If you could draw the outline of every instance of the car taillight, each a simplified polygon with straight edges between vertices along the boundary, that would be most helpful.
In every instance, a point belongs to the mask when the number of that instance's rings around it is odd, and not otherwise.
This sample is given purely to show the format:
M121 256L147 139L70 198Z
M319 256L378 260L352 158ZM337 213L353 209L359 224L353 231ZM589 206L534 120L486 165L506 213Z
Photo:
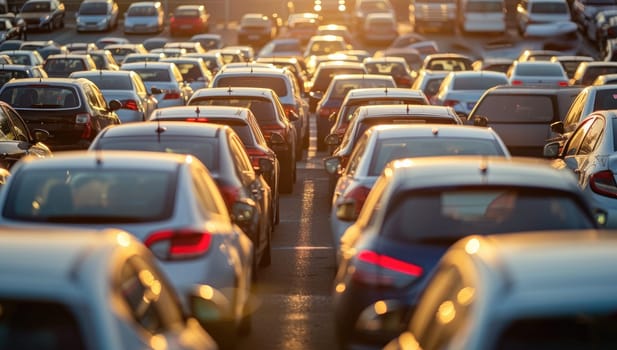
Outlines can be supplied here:
M177 99L181 98L181 96L180 92L176 91L169 91L167 92L166 92L163 98L164 99Z
M443 106L452 107L453 107L458 104L459 104L459 101L457 100L446 100L443 102Z
M137 101L130 99L126 100L123 100L122 103L122 107L120 108L134 110L138 110L138 105Z
M208 250L210 246L212 238L211 234L207 232L196 231L188 229L172 229L152 233L143 243L159 258L163 260L178 260L195 258L204 255Z
M92 133L91 116L87 113L81 113L76 115L75 120L75 127L82 127L83 125L83 129L81 137L83 139L89 139L92 137Z
M511 85L523 85L523 82L520 80L513 80L511 83Z
M378 286L385 286L402 287L418 279L423 273L423 268L417 265L369 250L363 250L358 253L356 267L352 277L355 280L366 284Z
M558 85L561 87L565 87L569 86L569 85L567 81L562 81L558 82Z
M590 186L593 191L598 194L610 197L617 198L617 184L615 181L613 172L609 170L605 170L594 174L590 178Z
M228 208L230 211L233 205L237 200L239 196L239 189L235 187L231 186L223 185L224 186L219 186L219 190Z
M359 214L371 189L367 187L363 186L357 186L350 191L344 195L343 202L354 202L354 209L356 216Z
M251 162L254 169L257 170L259 169L259 160L262 158L266 159L271 160L271 157L265 152L259 149L255 148L247 148L246 150Z
M197 118L186 118L185 121L190 122L201 122L205 123L209 122L209 119L207 118L199 117Z

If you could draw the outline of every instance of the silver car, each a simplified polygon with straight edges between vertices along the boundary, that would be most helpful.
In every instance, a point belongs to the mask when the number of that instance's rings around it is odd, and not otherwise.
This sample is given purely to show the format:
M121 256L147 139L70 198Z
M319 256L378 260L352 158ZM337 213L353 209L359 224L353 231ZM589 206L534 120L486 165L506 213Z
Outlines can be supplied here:
M124 34L137 33L159 33L164 29L165 13L162 3L158 1L144 1L131 3L124 15Z
M569 85L569 80L567 75L560 63L547 61L523 61L525 62L514 61L506 74L510 85L519 86L526 86L530 85L552 87L564 87Z
M119 9L117 2L114 0L84 0L81 4L76 14L76 28L77 32L86 31L108 31L116 28L118 23Z
M66 152L47 159L24 158L12 168L12 176L4 186L0 200L2 220L6 227L74 227L99 229L113 227L125 230L144 243L158 259L158 265L170 279L188 310L192 293L197 288L213 287L226 301L221 310L223 319L219 320L227 334L211 333L216 337L234 340L237 336L236 332L249 332L251 315L247 312L252 281L253 245L250 239L232 220L221 194L205 165L195 157L185 154L124 151L94 151L90 152Z
M134 71L141 77L146 87L157 99L159 108L174 106L184 106L193 93L193 90L190 85L185 83L181 73L176 65L170 62L136 62L122 65L122 69Z
M158 102L154 96L148 91L140 76L136 73L132 71L120 71L100 70L98 71L81 71L72 73L70 78L85 78L91 81L97 85L101 91L106 101L117 100L121 102L122 106L116 112L122 123L144 121L148 119L150 115L158 106Z
M161 59L162 62L174 62L180 71L185 82L189 84L194 91L203 88L207 88L211 83L213 76L203 59L195 57L174 57L170 58Z
M187 350L192 349L217 349L217 345L194 317L185 318L176 293L166 277L156 265L156 260L150 251L125 231L113 229L99 231L83 229L72 230L46 229L4 229L0 231L0 265L7 269L0 277L0 328L4 330L0 342L2 349L83 349L100 350L111 349L124 350L135 349L136 344L151 344L156 338L170 346L165 349ZM211 304L211 300L204 299L196 288L191 297L200 300L195 305Z

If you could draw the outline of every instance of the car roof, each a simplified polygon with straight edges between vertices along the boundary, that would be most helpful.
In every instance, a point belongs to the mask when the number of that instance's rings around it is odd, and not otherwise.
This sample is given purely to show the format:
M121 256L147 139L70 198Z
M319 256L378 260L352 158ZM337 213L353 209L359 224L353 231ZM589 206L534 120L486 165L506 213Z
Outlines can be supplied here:
M105 129L101 137L120 137L143 136L154 136L158 134L172 136L198 136L204 138L217 138L221 130L227 128L227 126L210 123L191 123L183 121L154 121L150 122L121 124L116 126Z
M153 120L159 118L185 118L189 117L202 118L217 118L230 117L244 120L248 119L248 115L250 111L248 108L227 106L200 106L196 105L194 106L181 106L160 108L153 111L150 117Z
M268 88L241 87L214 87L216 88L200 89L198 90L192 95L191 100L197 97L212 96L259 96L269 98L273 97L274 91Z
M578 195L582 195L572 171L568 169L556 169L543 159L527 158L512 158L477 156L457 156L455 157L436 157L405 159L392 162L383 173L391 178L392 185L401 190L461 186L484 186L488 185L530 187L556 190L568 192Z
M150 62L136 62L126 63L122 65L122 69L127 70L137 69L141 68L148 69L146 68L161 69L169 69L170 66L175 63L170 62L152 61Z
M467 125L431 124L385 124L373 126L368 130L379 139L407 137L433 137L437 138L441 137L450 138L468 138L493 140L497 138L497 135L492 128L479 128L475 126Z
M286 70L285 68L278 68L274 66L270 67L265 67L257 65L249 65L247 66L232 66L225 69L225 67L216 75L225 75L229 74L238 75L278 75L285 74Z
M73 79L75 78L53 78L50 77L46 78L24 78L12 80L4 84L4 86L15 85L69 85L82 85L89 82L88 80L81 78Z
M346 80L353 79L379 80L388 81L392 80L392 77L390 75L380 74L355 74L351 73L349 74L338 74L332 78L332 81Z
M503 85L499 85L489 89L484 93L489 94L523 94L527 95L532 94L546 95L547 94L557 94L561 92L566 93L570 92L573 90L581 90L584 88L580 86L551 87L535 86L521 86Z
M383 116L386 117L390 117L393 115L399 115L403 116L408 115L419 115L438 118L448 117L452 117L455 113L452 108L444 106L426 105L400 104L402 105L371 105L361 106L356 110L358 121L367 118L374 118Z
M134 72L126 70L90 70L86 71L78 71L71 73L71 76L77 76L81 77L94 76L100 75L111 76L122 76L122 77L131 75Z
M359 88L357 89L350 90L347 96L348 100L354 99L358 99L374 97L423 97L424 93L420 90L416 90L407 88L386 88L388 89L380 88Z

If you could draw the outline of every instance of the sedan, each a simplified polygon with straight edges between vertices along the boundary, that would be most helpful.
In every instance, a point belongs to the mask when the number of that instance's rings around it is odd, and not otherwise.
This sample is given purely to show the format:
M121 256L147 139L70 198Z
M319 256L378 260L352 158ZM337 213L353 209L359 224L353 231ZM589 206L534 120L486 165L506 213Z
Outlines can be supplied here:
M116 112L122 123L138 122L147 120L152 112L158 107L158 102L154 96L148 91L140 76L136 73L132 71L118 71L101 70L97 71L85 71L75 72L71 74L70 78L85 78L91 81L99 87L103 96L108 103L113 100L120 100L121 106Z
M367 196L385 167L390 162L397 159L436 156L480 155L509 157L509 152L500 137L490 128L478 128L470 126L436 125L429 124L415 125L381 125L370 128L358 141L349 160L348 165L340 175L335 187L332 201L330 221L335 249L339 247L341 238L346 229L354 222L347 217L340 218L337 214L345 210L354 212L356 216L363 207ZM340 167L340 157L331 157L325 159L325 167L327 172L336 172Z
M161 59L161 62L172 62L177 66L183 78L185 83L188 83L193 91L203 88L207 88L212 80L213 76L203 59L195 57L174 57L170 58Z
M98 151L94 152L64 152L52 158L41 159L25 158L16 166L0 194L0 203L3 226L15 228L27 226L48 230L52 227L101 229L113 227L127 231L145 244L157 258L158 265L179 294L185 310L189 311L194 290L203 288L221 295L226 304L221 307L225 333L211 333L231 342L237 339L236 331L247 332L250 328L251 313L247 312L252 281L253 261L253 246L251 241L231 219L247 210L245 203L238 202L239 213L230 213L207 168L195 157L184 154L141 152Z
M554 169L544 161L525 159L518 160L481 156L465 157L433 157L397 160L389 164L376 182L354 224L347 229L341 241L341 260L334 283L333 301L337 332L342 344L369 343L382 345L394 335L379 331L378 322L363 322L368 315L374 315L374 303L380 300L407 305L412 314L417 300L444 253L454 242L470 234L482 235L532 231L593 229L597 227L591 208L570 171ZM342 218L354 218L353 206L343 206L336 214Z
M259 13L245 13L240 20L237 37L238 44L243 45L245 44L258 47L262 46L274 38L276 34L276 29L271 19L264 15Z
M65 19L66 11L65 4L57 0L28 0L23 4L17 18L24 20L28 30L34 29L37 30L46 30L50 32L57 28L63 28Z
M210 14L208 14L204 5L179 5L174 11L170 19L170 32L171 36L196 34L208 32L210 27Z
M569 85L569 80L567 74L560 63L547 61L523 61L525 62L514 61L506 74L510 85L514 85L518 86L523 85L540 85L550 87L563 87Z
M0 345L4 349L79 349L102 350L109 349L126 350L135 349L135 344L150 344L164 342L166 349L185 350L213 350L219 348L211 336L200 326L199 321L207 321L200 306L217 313L218 307L200 293L198 287L189 294L194 301L190 315L182 310L177 293L159 267L153 253L126 232L116 229L103 230L75 229L46 229L1 229L0 234L0 264L8 270L0 276L0 308L2 312L0 328L4 329ZM206 290L213 288L204 284Z
M170 62L136 62L122 65L123 70L135 71L142 79L146 87L154 96L158 102L158 107L180 106L185 105L188 100L193 94L193 90L189 85L185 83L181 73L176 65Z

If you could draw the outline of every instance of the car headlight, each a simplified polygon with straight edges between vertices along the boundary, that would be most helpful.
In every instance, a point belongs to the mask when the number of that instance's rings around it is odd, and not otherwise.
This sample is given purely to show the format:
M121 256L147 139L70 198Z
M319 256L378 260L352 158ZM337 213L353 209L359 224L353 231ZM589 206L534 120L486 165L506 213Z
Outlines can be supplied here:
M108 18L102 18L104 19L99 20L98 25L104 25L106 23L107 19Z
M45 16L40 17L40 22L44 22L48 21L50 17L49 15L45 15Z

